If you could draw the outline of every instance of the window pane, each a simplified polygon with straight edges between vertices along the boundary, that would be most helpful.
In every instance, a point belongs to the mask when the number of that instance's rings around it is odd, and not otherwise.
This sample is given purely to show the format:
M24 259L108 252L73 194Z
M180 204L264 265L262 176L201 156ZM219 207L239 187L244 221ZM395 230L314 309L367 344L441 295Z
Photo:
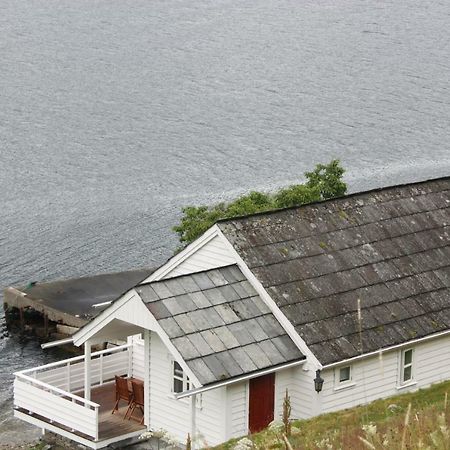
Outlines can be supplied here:
M346 368L341 368L339 372L339 381L342 382L350 380L350 367L344 367Z
M408 350L404 352L404 365L407 365L412 363L412 350Z
M403 375L404 373L403 381L408 381L412 379L412 368L413 367L409 366L405 368L404 367Z
M179 393L183 392L183 384L182 380L174 379L174 386L173 390L175 393Z
M182 378L183 376L183 370L180 365L176 362L174 362L174 376Z

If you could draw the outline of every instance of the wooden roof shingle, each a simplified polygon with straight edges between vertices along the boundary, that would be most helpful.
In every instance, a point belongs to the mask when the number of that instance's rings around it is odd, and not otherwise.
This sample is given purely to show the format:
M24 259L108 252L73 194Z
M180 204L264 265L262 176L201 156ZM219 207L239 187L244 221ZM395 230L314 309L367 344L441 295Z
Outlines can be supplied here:
M450 178L446 178L373 191L303 206L219 222L219 227L307 344L324 365L432 334L450 328ZM361 334L358 319L358 300L362 311Z
M207 385L216 382L305 358L236 265L220 268L140 285L135 288L147 307L157 320L187 364L203 385Z

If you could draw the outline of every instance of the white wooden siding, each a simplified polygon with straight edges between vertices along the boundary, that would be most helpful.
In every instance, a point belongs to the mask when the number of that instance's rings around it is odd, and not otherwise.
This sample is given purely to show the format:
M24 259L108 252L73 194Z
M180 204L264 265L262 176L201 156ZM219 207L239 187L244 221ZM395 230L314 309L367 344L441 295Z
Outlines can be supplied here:
M379 398L383 398L426 387L437 382L450 379L450 337L443 337L405 348L414 348L414 379L413 384L399 389L399 381L400 349L384 353L382 358L373 357L355 362L352 366L352 381L354 386L341 389L336 389L333 369L324 370L321 375L325 379L323 389L320 395L322 400L322 411L326 412L339 410L370 402Z
M311 417L315 415L315 405L317 394L314 390L313 380L315 376L315 371L311 368L308 370L304 370L304 367L297 367L292 370L292 383L290 391L291 403L291 417L295 419L303 419Z
M126 323L135 325L135 326L150 330L154 328L154 320L152 320L152 316L141 299L139 295L135 295L125 304L115 312L113 318L120 320ZM137 330L136 333L140 331L141 330Z
M292 403L292 397L293 379L294 369L285 369L275 373L275 396L274 419L276 421L282 421L283 404L287 388ZM291 417L294 418L294 417L291 411Z
M27 382L16 378L14 382L14 406L19 407L40 415L55 422L66 426L93 437L97 436L97 422L98 411L73 402L58 395L27 383Z
M164 275L163 278L170 278L181 275L202 271L225 266L236 263L235 259L224 242L222 237L216 236L209 241L177 265L169 272Z
M144 340L137 338L133 338L132 355L132 366L131 373L133 377L138 378L143 380L145 379L144 366Z
M161 339L153 332L151 336L150 356L150 427L154 429L164 429L181 442L185 443L187 436L190 431L190 399L175 400L171 394L172 374L172 360L167 349ZM197 408L197 425L198 433L201 437L200 447L213 446L225 441L225 399L224 388L220 388L202 394L201 409Z
M248 434L248 396L249 384L247 380L243 382L237 383L227 386L226 395L227 393L226 432L226 439L237 438Z

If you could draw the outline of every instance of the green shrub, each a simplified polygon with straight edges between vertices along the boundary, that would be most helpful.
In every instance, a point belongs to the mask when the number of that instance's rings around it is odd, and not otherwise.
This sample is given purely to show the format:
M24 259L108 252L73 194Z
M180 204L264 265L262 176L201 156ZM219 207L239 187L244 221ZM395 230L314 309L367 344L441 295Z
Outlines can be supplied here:
M342 178L345 171L338 160L333 160L328 164L318 164L313 171L305 173L306 183L293 185L282 189L275 193L271 194L253 191L228 203L222 203L211 206L188 206L183 208L181 222L172 229L179 235L180 242L186 244L193 241L219 220L257 213L282 208L297 206L313 202L341 196L346 193L347 187Z

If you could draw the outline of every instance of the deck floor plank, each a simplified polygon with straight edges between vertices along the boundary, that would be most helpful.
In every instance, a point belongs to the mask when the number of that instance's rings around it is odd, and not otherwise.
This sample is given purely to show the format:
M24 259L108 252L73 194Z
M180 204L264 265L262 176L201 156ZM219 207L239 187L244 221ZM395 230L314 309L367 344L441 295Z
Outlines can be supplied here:
M91 392L91 401L99 404L99 441L104 440L136 431L140 430L144 431L146 427L135 420L124 419L124 416L128 407L125 401L121 401L119 405L119 410L113 414L111 413L115 403L115 387L114 383L110 383L93 388ZM137 408L134 415L135 418L140 420L140 413ZM83 392L76 394L82 396Z

